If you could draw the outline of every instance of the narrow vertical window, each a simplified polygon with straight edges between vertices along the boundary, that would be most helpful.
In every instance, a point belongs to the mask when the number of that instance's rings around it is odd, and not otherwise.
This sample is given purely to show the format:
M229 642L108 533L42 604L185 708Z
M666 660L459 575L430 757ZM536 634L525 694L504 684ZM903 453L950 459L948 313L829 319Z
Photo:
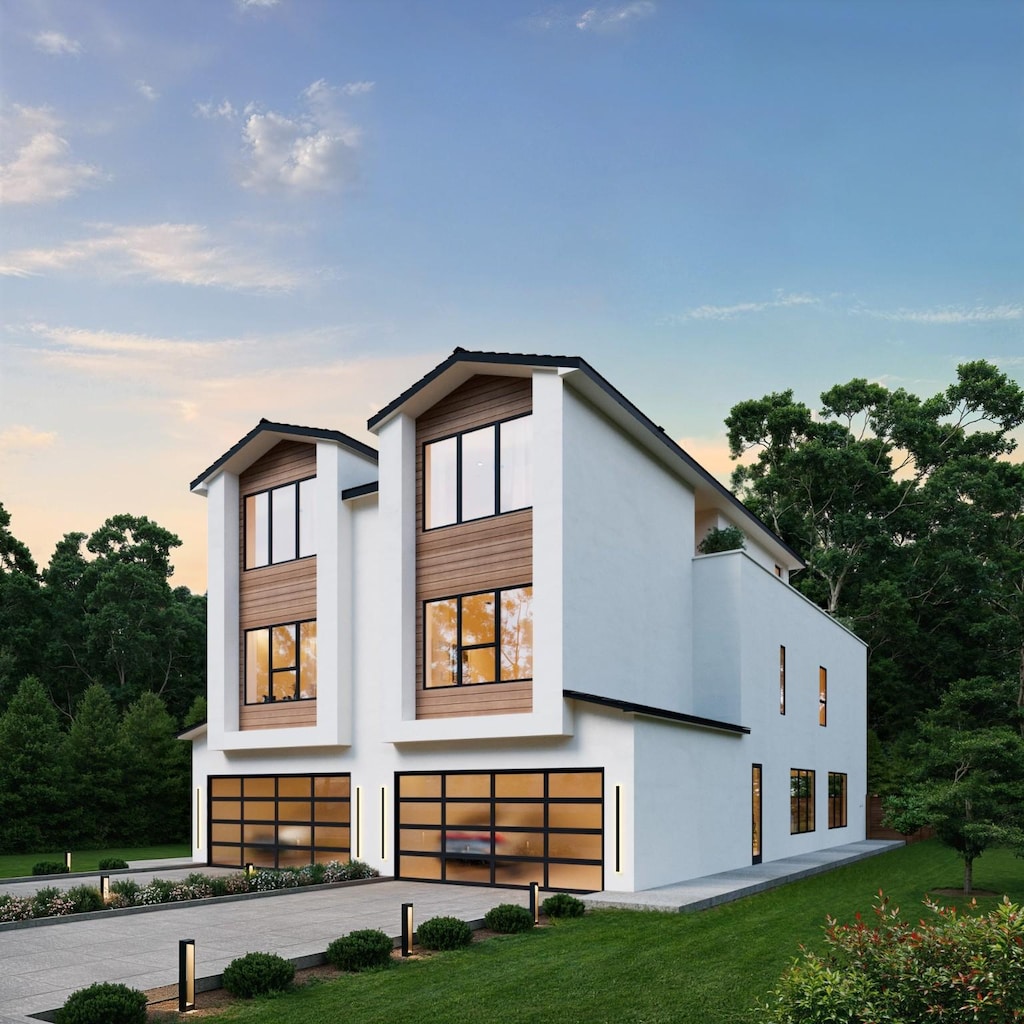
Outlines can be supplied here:
M297 547L297 520L295 487L290 486L275 489L271 494L271 560L276 563L295 559Z
M828 828L838 828L847 826L847 777L846 773L829 772L828 779Z
M752 864L758 864L762 862L762 764L752 764L751 797L752 829L751 833L752 843Z
M530 507L532 503L532 416L527 416L500 423L499 440L500 464L499 468L500 488L500 512L506 512Z
M424 520L426 529L447 525L458 522L457 498L458 494L457 463L457 438L453 437L425 445L424 450Z
M780 715L785 715L786 711L786 647L780 645L779 650L779 711Z
M496 434L493 425L482 429L467 432L461 436L461 484L461 521L493 516L495 512L495 457Z
M815 774L814 770L791 769L791 835L815 831Z
M827 725L827 669L824 667L819 667L819 725L823 727Z
M298 540L299 546L298 557L305 557L315 554L315 506L314 502L315 488L315 477L300 482L298 486Z

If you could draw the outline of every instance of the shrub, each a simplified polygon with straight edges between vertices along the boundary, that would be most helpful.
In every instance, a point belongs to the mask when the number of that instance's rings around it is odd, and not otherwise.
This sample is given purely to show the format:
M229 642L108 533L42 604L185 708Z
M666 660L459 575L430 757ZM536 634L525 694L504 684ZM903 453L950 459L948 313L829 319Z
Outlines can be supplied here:
M825 935L829 950L825 956L808 951L786 971L759 1018L767 1024L814 1024L819 1021L885 1020L897 1024L940 1019L948 1024L1003 1024L1024 1018L1024 909L1005 900L986 916L958 916L956 911L925 900L934 918L912 926L900 920L898 907L890 909L881 892L875 908L876 927L868 927L857 914L854 924L840 925L829 917Z
M368 969L387 967L390 963L393 943L391 938L382 931L374 929L356 930L330 943L325 954L328 962L343 970L356 972Z
M134 905L138 899L141 889L138 883L130 879L112 881L110 888L112 896L110 905L114 907L125 907Z
M98 870L120 870L129 868L129 863L121 858L113 857L99 859Z
M323 872L322 881L328 883L375 877L379 875L378 871L360 860L352 860L343 863L335 860L323 865Z
M65 895L73 903L73 913L84 913L98 911L104 909L104 903L99 889L86 885L81 885L68 889Z
M32 897L17 897L6 895L0 895L0 922L6 922L32 919L35 915L35 906Z
M541 905L541 911L550 918L569 917L582 917L585 911L585 904L580 900L566 893L557 893L545 899Z
M420 945L429 950L450 950L462 947L470 943L472 935L471 927L463 920L448 916L438 916L423 922L417 930L416 937Z
M110 983L98 983L72 993L58 1012L56 1017L58 1024L145 1024L147 999L145 993L120 984Z
M64 863L43 861L35 864L32 869L32 876L68 873L68 868Z
M294 965L289 961L274 953L252 952L235 959L225 968L222 979L223 987L231 994L238 997L251 998L255 996L284 990L291 984L295 973Z
M524 932L532 929L534 923L532 915L528 909L514 904L505 903L496 906L485 914L484 921L486 927L491 930L503 933L511 933Z
M58 888L53 886L48 886L40 889L32 896L33 917L67 916L76 912L74 902L68 895Z
M156 905L169 902L175 885L173 881L155 878L139 890L136 901L138 905Z

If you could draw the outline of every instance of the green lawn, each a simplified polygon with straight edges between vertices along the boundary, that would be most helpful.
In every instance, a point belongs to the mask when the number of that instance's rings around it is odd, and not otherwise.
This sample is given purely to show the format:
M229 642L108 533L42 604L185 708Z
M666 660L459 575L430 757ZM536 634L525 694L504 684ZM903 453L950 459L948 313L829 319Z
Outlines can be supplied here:
M421 1024L466 1024L553 1021L563 1024L610 1022L701 1024L757 1020L750 1010L797 953L800 944L820 946L825 914L849 920L857 909L870 918L873 896L883 887L911 920L927 913L919 903L927 889L958 886L963 868L953 853L929 841L696 915L603 910L525 935L502 937L475 945L466 950L402 964L382 972L343 977L271 999L239 1004L205 1023L332 1024L342 1019L348 1024ZM975 886L1007 893L1015 902L1024 902L1024 862L1006 851L993 851L975 863ZM983 910L995 900L978 900Z
M134 848L115 848L96 850L72 850L72 871L93 871L98 869L99 859L118 857L127 861L173 858L186 859L191 856L191 848L187 843ZM54 852L0 855L0 878L7 878L31 875L35 863L48 862L64 863L65 850Z

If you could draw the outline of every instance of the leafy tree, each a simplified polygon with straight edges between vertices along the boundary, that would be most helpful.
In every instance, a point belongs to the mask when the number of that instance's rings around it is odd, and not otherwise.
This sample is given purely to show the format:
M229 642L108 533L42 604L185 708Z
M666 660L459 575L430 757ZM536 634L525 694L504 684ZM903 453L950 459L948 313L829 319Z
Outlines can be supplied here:
M0 721L0 850L10 852L38 849L65 838L62 821L66 803L62 753L63 737L56 712L40 682L33 676L22 682Z
M1014 845L1024 852L1024 739L1020 732L1022 713L1016 703L1016 682L982 677L957 681L942 697L939 706L924 716L920 729L920 740L914 751L916 769L903 793L886 799L886 819L893 828L908 834L925 825L931 825L942 842L956 850L964 863L964 893L970 895L974 861L993 845Z
M710 529L698 546L700 554L708 554L745 548L745 537L741 530L732 526L721 528Z
M0 502L0 711L5 707L17 688L20 681L38 669L37 660L43 625L42 597L37 568L26 545L13 536L9 529L11 520L10 514Z

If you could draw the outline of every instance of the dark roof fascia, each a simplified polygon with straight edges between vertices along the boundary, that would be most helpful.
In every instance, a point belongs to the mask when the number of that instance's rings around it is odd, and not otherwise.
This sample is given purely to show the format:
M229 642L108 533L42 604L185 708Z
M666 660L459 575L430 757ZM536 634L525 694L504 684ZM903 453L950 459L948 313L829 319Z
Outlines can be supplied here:
M676 458L681 460L713 490L751 521L775 538L781 547L802 567L806 566L806 561L724 485L675 442L672 438L581 357L519 354L473 351L456 348L450 356L404 392L368 421L368 428L371 429L457 363L498 364L572 369L580 372L662 444Z
M749 727L669 710L657 708L628 701L569 690L562 690L565 698L614 708L626 713L637 714L711 729L739 734L750 734L751 731Z
M346 500L363 496L368 494L375 493L379 490L379 481L372 481L372 482L343 489L341 493L342 500Z
M300 437L335 441L376 462L378 458L378 451L340 431L273 422L262 418L259 423L240 440L190 483L190 490L194 488L208 478L261 433L270 431Z

